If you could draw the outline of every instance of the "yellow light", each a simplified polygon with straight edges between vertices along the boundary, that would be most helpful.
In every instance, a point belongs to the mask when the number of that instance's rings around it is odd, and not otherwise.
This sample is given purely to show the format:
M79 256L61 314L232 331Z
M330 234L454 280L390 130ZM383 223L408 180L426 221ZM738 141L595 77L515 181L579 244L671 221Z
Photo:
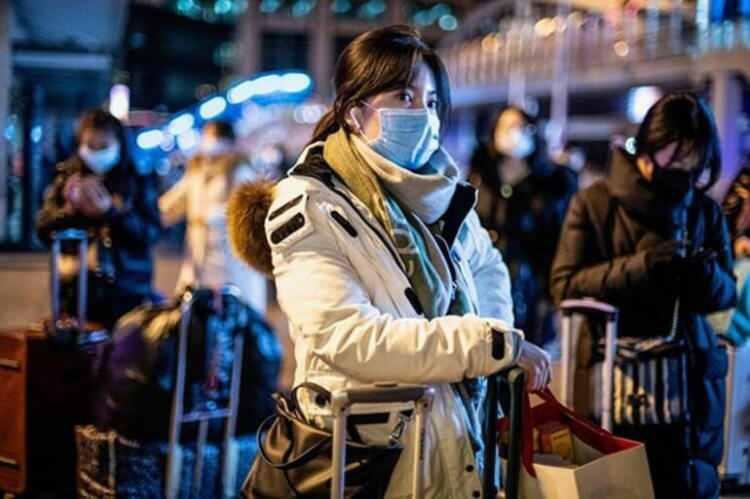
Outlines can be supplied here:
M555 20L552 18L543 18L537 22L534 29L537 36L542 37L547 37L551 35L555 32L557 28Z
M619 41L614 44L614 50L616 54L620 57L625 57L629 55L630 49L628 43L624 41Z

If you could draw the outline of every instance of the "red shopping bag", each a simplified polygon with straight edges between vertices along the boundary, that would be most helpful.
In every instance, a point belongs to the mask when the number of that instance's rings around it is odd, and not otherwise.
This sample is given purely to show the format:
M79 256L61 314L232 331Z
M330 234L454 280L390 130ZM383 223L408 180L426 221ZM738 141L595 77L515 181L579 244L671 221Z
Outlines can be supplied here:
M542 400L541 404L531 407L529 396L525 397L522 431L522 465L520 482L521 498L526 499L599 499L605 497L609 499L650 499L654 497L645 449L642 443L616 436L594 425L561 404L547 388L546 390L537 394ZM549 423L561 423L570 429L572 440L571 459L566 463L534 451L534 429ZM503 418L498 421L499 435L509 430L509 419Z

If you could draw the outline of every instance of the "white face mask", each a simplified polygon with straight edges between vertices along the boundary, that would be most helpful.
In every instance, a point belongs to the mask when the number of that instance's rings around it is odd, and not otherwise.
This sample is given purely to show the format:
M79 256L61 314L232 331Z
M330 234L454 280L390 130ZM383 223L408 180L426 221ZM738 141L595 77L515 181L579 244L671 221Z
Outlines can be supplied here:
M105 148L98 150L94 150L85 145L80 145L78 153L88 167L96 174L103 175L110 171L120 160L120 145L117 141Z
M231 152L233 149L233 143L227 139L218 139L211 137L202 139L200 145L199 149L201 153L207 156L217 156Z
M495 146L498 151L507 156L518 159L522 159L527 157L533 153L534 149L534 141L531 134L519 128L511 128L499 135L496 140Z
M380 125L380 136L368 142L369 146L378 153L401 167L414 171L425 165L433 154L440 146L440 120L436 113L425 109L375 108L365 103L369 107L378 113Z

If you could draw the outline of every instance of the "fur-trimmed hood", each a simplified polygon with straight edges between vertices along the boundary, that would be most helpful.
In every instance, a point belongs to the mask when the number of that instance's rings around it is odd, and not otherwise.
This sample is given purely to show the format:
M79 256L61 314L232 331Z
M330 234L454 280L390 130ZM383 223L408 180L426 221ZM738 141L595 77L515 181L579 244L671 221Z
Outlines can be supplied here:
M235 189L229 200L227 208L227 222L229 239L232 250L237 257L252 267L268 276L272 275L273 268L271 256L271 250L265 232L265 220L273 200L274 194L274 183L270 181L244 183Z

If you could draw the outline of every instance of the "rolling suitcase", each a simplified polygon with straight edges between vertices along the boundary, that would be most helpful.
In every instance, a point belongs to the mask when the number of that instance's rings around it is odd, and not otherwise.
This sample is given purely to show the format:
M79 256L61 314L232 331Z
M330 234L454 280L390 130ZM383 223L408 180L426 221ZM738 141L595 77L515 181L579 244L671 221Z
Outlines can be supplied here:
M726 384L724 447L722 461L719 467L719 472L725 485L732 487L747 487L750 483L750 390L748 390L748 381L750 381L750 344L739 347L730 345L726 346L728 357L728 371Z
M333 420L331 499L344 499L345 481L347 421L350 409L355 405L362 404L405 403L414 402L415 427L414 436L415 440L412 497L416 499L422 497L422 469L423 459L421 442L425 426L426 417L430 408L434 393L432 388L421 385L376 384L371 386L354 388L346 390L337 390L332 393L331 404Z
M243 334L235 334L233 339L229 395L226 405L217 404L208 396L193 396L200 402L189 408L186 393L190 387L188 381L188 348L192 310L196 299L194 293L185 293L180 306L180 316L176 341L177 359L168 440L164 442L141 442L129 440L112 431L100 431L91 426L77 428L78 464L78 497L115 498L119 497L138 498L235 498L239 490L241 474L248 470L256 451L254 437L239 439L235 437L239 404L244 342ZM224 421L221 442L209 441L209 425L215 421ZM194 442L186 443L187 424L195 424L197 428ZM206 373L206 383L200 389L206 391L210 375Z
M62 317L59 302L60 287L58 265L62 241L69 241L78 244L79 255L86 255L88 243L86 231L72 229L54 233L51 254L50 288L51 318L25 329L0 331L0 422L0 491L10 494L36 494L47 493L54 497L69 497L75 491L75 458L74 425L90 422L91 417L91 396L108 335L106 331L86 321L86 286L80 285L79 315L75 318ZM80 284L86 284L86 258L80 268Z
M574 350L576 346L573 329L573 318L578 315L594 318L604 321L606 325L604 343L604 360L601 366L601 372L596 377L597 381L601 379L601 400L594 400L594 412L600 416L599 426L611 433L613 425L612 401L614 366L617 344L617 333L618 309L605 303L588 298L578 300L566 300L561 303L560 308L562 315L561 340L561 395L560 400L565 407L573 408L575 359Z

